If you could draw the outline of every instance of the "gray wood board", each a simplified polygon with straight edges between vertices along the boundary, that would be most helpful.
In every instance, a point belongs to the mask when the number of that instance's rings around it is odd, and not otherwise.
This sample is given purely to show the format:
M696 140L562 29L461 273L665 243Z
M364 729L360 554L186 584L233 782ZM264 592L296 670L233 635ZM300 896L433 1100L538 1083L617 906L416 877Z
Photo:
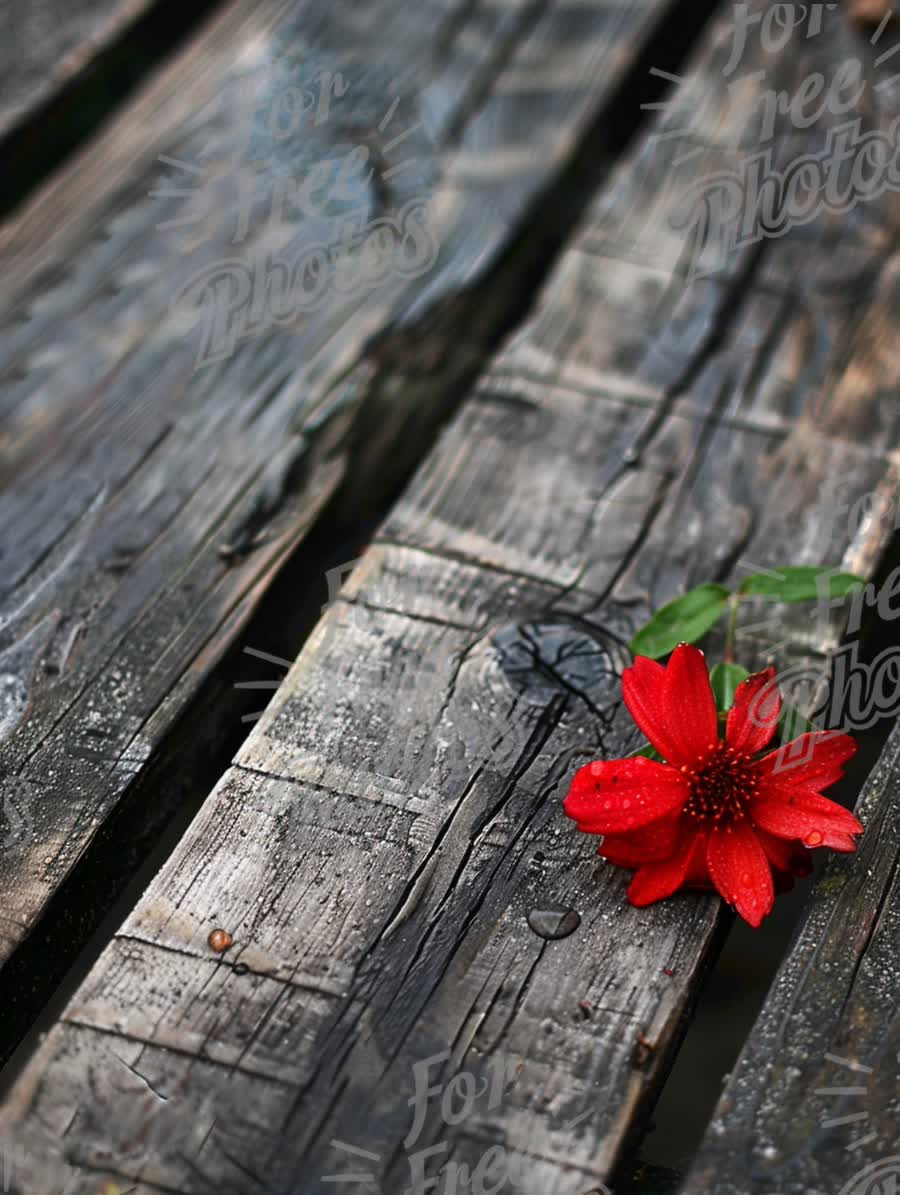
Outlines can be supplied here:
M395 1193L411 1184L411 1155L430 1147L432 1172L446 1162L511 1175L525 1195L583 1195L609 1180L664 1077L727 916L717 898L688 894L641 912L625 904L626 875L596 861L590 842L572 832L559 807L570 775L586 759L630 751L639 739L619 701L625 642L652 607L694 582L742 577L748 568L806 561L873 573L892 531L881 519L850 526L838 500L897 491L896 212L891 195L837 218L824 213L780 239L739 249L708 278L685 278L685 243L668 222L682 198L671 173L678 141L649 138L624 165L556 271L533 318L483 377L302 652L263 720L14 1087L0 1123L21 1151L20 1179L88 1192L101 1176L140 1191L334 1191L330 1176L371 1171L376 1189ZM729 93L721 76L730 41L723 25L713 32L665 122L685 122L707 156L691 173L736 161L735 134L755 144L747 92ZM740 641L748 661L819 662L832 633L801 610ZM835 16L822 37L764 64L795 87L816 64L832 70L848 51L846 26ZM471 1075L482 1097L460 1115L465 1078L415 1126L415 1069L430 1061L427 1078L444 1091L457 1073ZM578 911L582 923L570 937L550 942L531 931L526 915L553 902ZM780 147L813 152L828 133L825 118ZM212 954L206 938L218 926L235 936L228 954ZM482 1085L498 1071L509 1078L494 1103Z
M474 293L522 228L525 214L573 153L586 127L602 112L667 5L654 1L466 4L432 1L401 13L393 4L242 2L228 6L0 235L4 324L0 345L2 592L3 739L0 760L7 796L0 870L0 964L10 959L54 898L69 907L71 878L90 874L97 838L129 797L152 819L178 792L178 751L204 750L202 725L163 754L205 681L216 671L287 555L300 543L349 467L374 469L389 488L396 468L391 435L365 425L364 398L376 364L364 352L369 339L404 321L418 327L465 287ZM438 257L427 269L389 272L381 285L336 290L325 303L274 324L229 308L228 279L312 252L338 221L390 221L421 199ZM355 146L368 149L381 177L370 184L349 168L336 199L334 172ZM397 423L429 400L434 388L402 394L393 405ZM359 359L366 360L353 393L335 383ZM317 177L314 199L298 200L290 186ZM51 959L73 943L60 940L43 952ZM206 317L213 342L201 352ZM165 758L169 776L152 773Z
M152 8L153 0L43 0L26 5L6 0L0 7L0 59L0 139L18 125L22 124L75 77L86 69L119 38L125 29Z
M724 1091L706 1140L683 1191L744 1195L774 1191L788 1195L888 1192L900 1175L897 1146L898 1102L900 1095L900 882L900 730L895 730L860 799L857 811L866 828L858 857L835 857L817 884L809 912L769 994L761 1014Z

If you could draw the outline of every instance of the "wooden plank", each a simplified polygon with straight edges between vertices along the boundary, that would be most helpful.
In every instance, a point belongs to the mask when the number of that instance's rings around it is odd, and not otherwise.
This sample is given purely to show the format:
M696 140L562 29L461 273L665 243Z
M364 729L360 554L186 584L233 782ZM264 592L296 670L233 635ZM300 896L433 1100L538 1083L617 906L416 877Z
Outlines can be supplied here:
M3 188L0 197L0 220L7 220L68 159L100 131L160 63L177 52L222 0L194 0L187 5L171 0L38 0L30 5L4 4L0 13L0 156L3 168Z
M900 1173L897 1156L897 1090L900 1071L900 1015L898 997L900 926L900 728L895 730L860 799L857 811L866 828L858 857L834 858L819 881L805 920L771 990L761 1014L726 1087L698 1159L684 1189L693 1194L708 1191L712 1182L723 1195L776 1191L785 1193L889 1191Z
M3 598L5 690L0 768L14 786L19 833L0 857L0 964L20 960L3 989L10 1038L28 1013L37 974L60 966L128 868L140 836L164 821L199 761L225 739L236 703L222 662L283 562L301 541L349 469L376 477L369 500L396 485L416 449L397 443L412 414L424 432L455 396L434 359L426 382L394 396L389 420L368 410L369 390L394 375L369 354L352 393L337 382L377 334L382 356L400 325L429 353L477 364L534 266L534 253L496 274L511 241L541 215L531 210L611 102L672 5L656 0L466 4L433 0L400 17L392 4L240 2L230 5L2 235L2 306L10 314L1 340ZM422 200L438 258L408 270L402 260L381 284L361 289L343 281L319 306L269 323L229 304L228 280L264 274L273 254L295 263L344 223L394 220ZM490 280L494 310L470 341L447 301ZM351 169L326 204L333 173L354 147L384 158L377 188ZM313 88L316 111L290 129ZM531 89L528 72L536 61L546 73ZM289 189L319 179L303 198Z
M839 220L825 214L781 239L735 252L726 271L693 282L683 274L685 244L665 222L681 199L665 163L681 151L674 141L646 143L607 193L555 275L534 318L483 378L298 659L271 707L169 861L109 946L11 1092L0 1125L22 1152L22 1185L72 1182L78 1191L105 1178L141 1191L334 1190L328 1177L367 1170L383 1190L406 1190L417 1150L431 1149L429 1176L448 1162L513 1174L524 1195L577 1195L608 1182L668 1069L701 975L728 920L717 899L687 895L640 913L624 904L625 880L567 831L558 803L573 769L590 757L628 752L637 739L618 697L625 642L650 608L697 581L737 577L745 567L808 561L873 571L891 531L877 520L852 529L834 518L835 478L850 500L879 487L896 492L899 409L883 398L896 383L896 230L889 196ZM753 105L722 83L730 42L722 26L711 35L670 120L689 119L712 164L720 164ZM805 612L798 629L773 627L772 657L808 662L822 645ZM834 18L808 53L830 70L843 54L843 26ZM622 256L621 212L647 227L649 262ZM549 926L553 907L577 911L581 922L568 937L548 941L530 926ZM778 80L798 85L812 64L792 46L777 59ZM457 1074L471 1075L482 1097L466 1109L461 1078L442 1112L441 1093ZM812 152L829 131L825 119L782 148ZM416 1075L439 1088L416 1124ZM220 957L207 944L213 927L233 934L234 948ZM482 1085L501 1074L501 1095Z
M78 0L74 3L57 0L41 0L29 5L4 5L0 13L0 139L6 137L13 128L24 123L43 105L86 69L120 37L125 29L150 10L155 0Z

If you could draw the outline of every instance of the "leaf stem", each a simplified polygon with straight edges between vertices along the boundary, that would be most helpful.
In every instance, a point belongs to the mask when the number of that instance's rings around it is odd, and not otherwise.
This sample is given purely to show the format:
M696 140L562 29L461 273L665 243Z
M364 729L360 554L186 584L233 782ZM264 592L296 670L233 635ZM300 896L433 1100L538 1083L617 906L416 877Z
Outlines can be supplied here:
M731 664L735 663L734 651L734 644L736 633L739 600L739 594L733 594L729 599L729 615L724 652L724 662Z

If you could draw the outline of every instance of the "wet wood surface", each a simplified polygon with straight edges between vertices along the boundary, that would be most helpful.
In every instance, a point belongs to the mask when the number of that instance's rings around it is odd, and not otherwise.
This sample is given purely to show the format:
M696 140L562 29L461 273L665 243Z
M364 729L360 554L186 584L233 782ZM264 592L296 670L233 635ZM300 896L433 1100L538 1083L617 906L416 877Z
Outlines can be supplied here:
M725 1195L749 1195L776 1190L787 1195L803 1195L810 1190L852 1193L890 1191L900 1175L897 1153L897 1106L900 1077L900 834L900 730L895 730L864 790L857 811L866 828L858 856L834 858L818 882L806 917L725 1090L701 1152L684 1190L693 1195L713 1189Z
M406 422L437 420L449 393L432 358L452 345L454 362L477 360L483 343L445 315L448 299L475 293L537 216L532 211L616 93L668 5L655 0L614 3L427 3L402 14L392 5L246 3L228 5L0 235L4 323L0 348L3 677L0 758L5 790L0 882L0 963L7 966L3 1052L19 1027L13 1013L43 975L63 963L140 856L140 845L176 808L196 766L234 731L233 677L222 665L261 598L348 472L365 469L388 492L410 456L396 444ZM396 328L415 329L422 379L391 397L391 417L374 416L366 402L381 359L364 351L374 336L383 356ZM359 229L394 238L396 252L362 274ZM315 301L299 309L276 288L300 261ZM503 293L510 302L528 282L513 261ZM362 358L352 391L339 380ZM487 329L506 317L485 312ZM334 269L321 268L325 243Z
M20 1182L89 1192L103 1179L140 1192L327 1191L361 1173L386 1192L403 1190L418 1177L509 1176L525 1195L585 1195L610 1183L664 1079L704 973L729 919L718 898L688 894L640 912L624 903L627 875L599 862L559 809L570 775L585 760L630 752L639 740L619 698L629 636L653 608L688 586L790 563L831 564L873 575L893 529L882 520L848 520L846 506L868 493L897 494L897 211L889 195L836 217L823 212L781 237L731 247L724 262L706 245L699 275L688 270L691 224L676 227L690 179L740 161L761 136L747 93L727 90L728 28L714 29L659 127L622 166L574 238L532 317L484 374L296 661L269 709L175 851L109 945L9 1095L0 1125L20 1151ZM747 660L820 670L834 630L803 611L789 619L762 609L755 634L739 643ZM763 64L779 87L798 86L811 70L833 70L856 46L844 21L833 19L821 37ZM828 115L803 130L778 128L778 153L815 152L829 133ZM209 945L217 928L234 939L224 954ZM889 123L887 106L863 118ZM687 146L703 155L678 166Z

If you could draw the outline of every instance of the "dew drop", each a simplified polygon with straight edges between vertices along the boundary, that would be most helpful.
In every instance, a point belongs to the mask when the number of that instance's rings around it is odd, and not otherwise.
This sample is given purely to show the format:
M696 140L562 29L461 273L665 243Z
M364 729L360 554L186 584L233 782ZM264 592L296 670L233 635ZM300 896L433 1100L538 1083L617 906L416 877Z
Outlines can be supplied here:
M541 908L530 911L527 918L529 926L538 936L548 940L558 940L566 938L577 930L581 922L580 914L570 907L551 903Z
M808 847L813 848L822 845L824 837L819 831L813 831L804 839L804 844Z
M233 936L222 928L216 928L208 935L208 944L211 950L217 953L222 953L229 949L233 944Z

